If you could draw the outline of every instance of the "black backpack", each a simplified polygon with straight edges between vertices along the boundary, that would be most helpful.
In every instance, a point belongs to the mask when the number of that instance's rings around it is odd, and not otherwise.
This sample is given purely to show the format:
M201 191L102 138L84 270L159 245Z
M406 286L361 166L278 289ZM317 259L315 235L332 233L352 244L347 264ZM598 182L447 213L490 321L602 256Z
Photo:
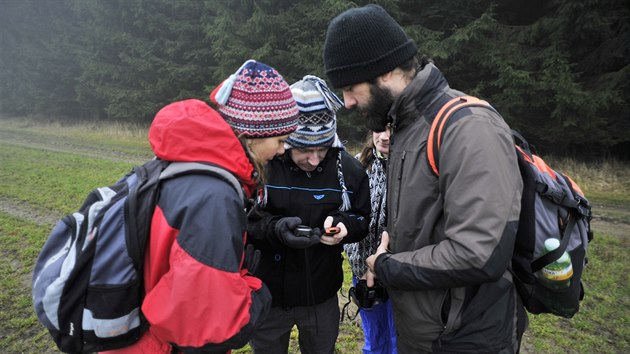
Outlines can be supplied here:
M584 290L581 278L583 270L588 261L586 255L588 244L594 238L590 228L591 206L578 186L568 176L552 169L539 157L533 154L527 141L517 132L512 129L519 169L524 183L519 221L512 261L512 270L515 285L526 309L532 314L549 313L564 317L571 318L579 309L579 302L584 298ZM472 106L483 107L494 110L487 102L470 96L463 96L452 99L443 106L433 120L427 144L427 159L434 173L439 176L439 150L444 138L444 132L449 123L449 119L457 110ZM568 288L560 289L552 289L546 286L540 277L540 270L560 258L566 250L570 256L573 272ZM559 239L559 247L547 253L544 247L544 241L549 238Z
M128 346L136 342L149 326L140 309L144 295L143 270L145 249L149 236L151 221L158 197L161 181L188 174L209 174L223 179L233 186L243 201L242 188L236 177L221 167L202 163L170 162L155 159L137 167L112 186L97 188L90 193L78 211L63 218L52 230L38 257L34 268L32 290L34 307L39 320L49 331L60 350L69 353L88 353L116 349Z

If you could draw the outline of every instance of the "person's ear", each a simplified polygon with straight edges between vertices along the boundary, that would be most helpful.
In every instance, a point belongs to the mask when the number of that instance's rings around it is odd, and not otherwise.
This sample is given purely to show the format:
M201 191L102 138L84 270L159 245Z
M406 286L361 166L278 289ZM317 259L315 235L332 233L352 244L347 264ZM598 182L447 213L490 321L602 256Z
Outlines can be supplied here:
M376 79L377 84L386 84L390 82L393 79L394 75L394 70L390 71L377 77L377 81Z
M404 90L408 83L405 79L404 72L399 68L395 68L395 69L379 76L376 80L377 85L389 89L391 93L395 96Z

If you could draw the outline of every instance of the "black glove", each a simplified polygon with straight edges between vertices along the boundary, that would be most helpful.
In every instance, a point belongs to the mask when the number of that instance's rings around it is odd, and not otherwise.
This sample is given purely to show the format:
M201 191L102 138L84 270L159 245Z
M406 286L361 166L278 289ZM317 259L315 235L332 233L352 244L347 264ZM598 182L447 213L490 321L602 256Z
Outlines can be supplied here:
M261 254L260 250L254 248L253 244L248 244L245 248L245 255L243 263L243 268L248 270L249 274L254 274L258 266L260 260Z
M286 217L278 220L275 226L275 231L281 243L290 248L302 249L310 247L318 243L322 232L317 228L312 230L309 236L298 236L295 234L295 230L302 222L301 218L297 217Z

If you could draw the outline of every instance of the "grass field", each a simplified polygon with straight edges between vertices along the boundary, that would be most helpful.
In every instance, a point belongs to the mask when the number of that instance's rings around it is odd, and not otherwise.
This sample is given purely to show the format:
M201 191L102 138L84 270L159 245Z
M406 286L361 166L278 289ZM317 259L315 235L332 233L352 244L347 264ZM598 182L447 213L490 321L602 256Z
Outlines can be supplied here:
M126 125L105 126L96 124L64 125L56 123L42 124L29 121L0 120L0 253L3 260L0 264L0 346L2 353L53 353L57 351L48 334L36 319L31 305L30 284L33 264L56 216L75 211L89 191L98 186L111 184L134 165L149 158L151 154L146 138L146 128ZM628 276L630 269L630 166L619 162L607 161L587 165L569 160L548 158L549 164L566 172L574 178L594 204L594 222L595 240L589 247L589 262L584 275L586 296L579 313L569 320L549 315L530 316L530 327L526 333L524 353L619 353L630 352L630 288ZM361 353L362 333L359 322L344 320L337 346L337 353ZM342 292L345 297L350 282L349 271L346 261L346 279ZM291 344L291 352L298 352L295 330ZM250 353L248 347L234 353Z

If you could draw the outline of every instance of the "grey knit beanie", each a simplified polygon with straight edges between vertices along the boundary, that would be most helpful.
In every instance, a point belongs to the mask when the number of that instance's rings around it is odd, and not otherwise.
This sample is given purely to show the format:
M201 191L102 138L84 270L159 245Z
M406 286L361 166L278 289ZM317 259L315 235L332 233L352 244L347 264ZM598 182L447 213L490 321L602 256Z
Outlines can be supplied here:
M342 13L333 19L328 26L324 47L324 60L326 73L332 86L338 88L371 80L394 69L416 55L417 51L416 44L406 34L400 25L379 5L371 4L363 7L350 9Z

